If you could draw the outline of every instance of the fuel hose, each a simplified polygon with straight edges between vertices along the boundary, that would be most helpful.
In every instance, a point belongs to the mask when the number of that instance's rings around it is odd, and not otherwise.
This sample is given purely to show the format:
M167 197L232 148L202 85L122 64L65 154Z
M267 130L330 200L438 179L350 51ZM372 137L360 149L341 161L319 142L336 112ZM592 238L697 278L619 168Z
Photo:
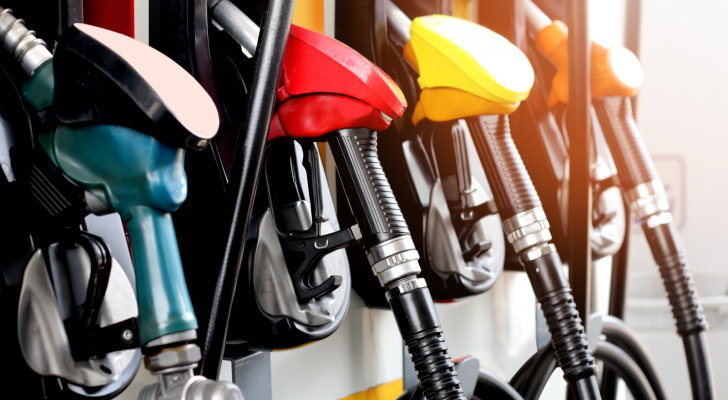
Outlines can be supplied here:
M597 115L614 158L625 198L640 223L660 272L670 302L678 333L682 338L688 364L693 399L716 399L712 372L705 335L707 325L684 250L670 212L665 190L640 135L633 116L629 97L611 96L593 100Z
M534 186L512 139L507 115L486 115L465 119L492 190L495 202L503 222L507 238L519 255L519 259L527 273L535 294L544 312L552 339L552 343L558 362L577 399L599 399L598 385L595 378L596 366L589 348L582 321L576 308L569 284L562 267L562 263L554 245L548 243L551 239L548 222Z

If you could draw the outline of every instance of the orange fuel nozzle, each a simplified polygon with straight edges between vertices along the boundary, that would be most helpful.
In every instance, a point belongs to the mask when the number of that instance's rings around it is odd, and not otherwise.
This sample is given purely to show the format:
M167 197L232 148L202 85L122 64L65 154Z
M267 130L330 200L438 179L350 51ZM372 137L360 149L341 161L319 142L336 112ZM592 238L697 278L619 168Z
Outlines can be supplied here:
M606 47L592 41L591 56L591 93L592 99L609 96L633 96L638 92L643 80L643 74L640 62L632 52L621 46ZM553 78L548 100L548 107L552 108L559 103L568 104L569 100L568 71L568 28L563 22L555 20L535 34L536 46L553 62L558 71Z

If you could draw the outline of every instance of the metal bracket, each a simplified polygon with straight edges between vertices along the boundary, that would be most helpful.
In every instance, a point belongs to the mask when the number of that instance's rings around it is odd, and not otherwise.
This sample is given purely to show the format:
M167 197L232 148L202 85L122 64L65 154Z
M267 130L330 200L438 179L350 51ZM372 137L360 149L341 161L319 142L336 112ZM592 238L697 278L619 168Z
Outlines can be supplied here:
M229 346L223 359L232 361L232 379L234 384L239 387L246 399L257 400L272 400L272 383L270 352L252 351L247 349L240 351L233 350L236 346Z

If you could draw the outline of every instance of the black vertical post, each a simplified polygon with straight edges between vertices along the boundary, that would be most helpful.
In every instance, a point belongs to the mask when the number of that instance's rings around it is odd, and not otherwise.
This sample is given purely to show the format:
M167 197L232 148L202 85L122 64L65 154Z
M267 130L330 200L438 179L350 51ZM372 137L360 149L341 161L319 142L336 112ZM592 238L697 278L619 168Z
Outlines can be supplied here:
M569 279L573 293L574 300L587 332L590 311L591 259L590 234L592 227L592 197L591 172L593 145L590 122L591 108L590 81L590 54L591 46L588 29L588 0L568 0L568 19L569 35L568 39L569 63L569 102L567 118L567 127L569 138L569 172L568 195L569 212L568 219L568 236L570 243L569 270Z
M632 221L633 215L630 210L628 202L624 201L626 220L624 240L620 250L613 256L612 265L609 304L609 314L618 318L623 319L624 315L626 295L626 289L628 270L628 263L629 243L633 226Z
M625 209L627 216L627 221L624 240L620 250L613 256L610 293L609 310L609 314L622 319L624 318L624 312L626 296L626 286L628 271L628 257L630 236L632 227L632 215L629 206L625 200ZM626 0L624 43L625 47L632 51L635 55L639 56L641 31L641 22L642 0ZM636 121L636 109L637 105L636 96L632 98L632 108L633 116Z
M224 256L215 290L209 324L204 339L199 373L210 379L217 379L224 352L228 324L232 307L238 276L242 262L256 190L275 100L276 89L288 38L295 0L270 0L264 23L261 29L257 48L255 72L249 95L245 123L238 136L227 192L230 196L230 215L231 224L225 247Z

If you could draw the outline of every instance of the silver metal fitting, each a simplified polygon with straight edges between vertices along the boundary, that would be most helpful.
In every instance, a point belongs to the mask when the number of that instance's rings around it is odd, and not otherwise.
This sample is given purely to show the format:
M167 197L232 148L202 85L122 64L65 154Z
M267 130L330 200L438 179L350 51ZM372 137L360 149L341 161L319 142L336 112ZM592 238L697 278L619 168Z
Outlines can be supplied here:
M368 249L367 254L368 261L372 267L372 271L379 279L381 286L407 275L419 274L421 270L418 262L419 256L411 237L408 235L386 241Z
M46 44L43 40L36 38L35 31L28 30L24 25L24 21L13 16L11 9L0 7L0 41L4 47L21 66L28 75L32 75L35 70L49 59L52 59L52 54L48 50Z
M148 348L162 346L170 344L187 342L197 340L196 328L187 330L170 334L159 337L150 341L144 345L144 348Z
M661 225L667 224L673 221L673 218L670 212L664 212L652 215L644 221L649 228L654 228Z
M242 393L238 387L232 383L228 382L221 382L209 380L202 376L193 376L193 365L188 367L177 368L161 371L157 374L159 382L145 386L138 395L138 400L244 400Z
M664 187L660 179L641 184L632 189L627 192L627 197L631 208L639 220L643 220L653 215L669 211L669 206Z
M550 226L545 214L543 208L539 206L515 215L503 221L503 226L508 240L514 247L516 251L520 253L523 250L537 245L541 243L546 243L552 239L549 228Z
M554 253L557 253L556 246L553 244L545 244L541 246L535 247L526 252L523 257L528 261L533 261L543 256Z
M388 289L385 295L388 302L392 299L393 295L401 295L412 291L418 289L427 288L427 284L424 278L416 278L412 275L412 279L407 279L400 282L396 284Z
M145 367L152 372L182 366L188 366L197 363L201 358L201 352L198 346L194 344L188 344L180 346L162 349L159 353L149 356L145 356Z
M251 56L255 54L259 35L260 29L255 23L236 6L228 0L224 0L216 2L208 0L208 5L212 20L220 26Z

